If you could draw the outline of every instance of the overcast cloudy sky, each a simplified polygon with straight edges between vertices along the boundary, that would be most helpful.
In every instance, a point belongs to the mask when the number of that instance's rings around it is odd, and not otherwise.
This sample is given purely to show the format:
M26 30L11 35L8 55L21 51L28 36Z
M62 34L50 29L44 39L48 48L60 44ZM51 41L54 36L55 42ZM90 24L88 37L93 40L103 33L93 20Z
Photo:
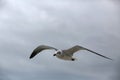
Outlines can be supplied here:
M119 0L0 0L0 80L120 80L120 71L120 4ZM95 55L89 52L85 51L77 52L74 56L78 58L76 62L64 61L52 56L55 51L45 51L40 54L31 60L29 60L29 57L34 48L41 44L45 44L61 49L66 49L73 46L77 44L86 47L99 53L107 56L114 59L114 62Z

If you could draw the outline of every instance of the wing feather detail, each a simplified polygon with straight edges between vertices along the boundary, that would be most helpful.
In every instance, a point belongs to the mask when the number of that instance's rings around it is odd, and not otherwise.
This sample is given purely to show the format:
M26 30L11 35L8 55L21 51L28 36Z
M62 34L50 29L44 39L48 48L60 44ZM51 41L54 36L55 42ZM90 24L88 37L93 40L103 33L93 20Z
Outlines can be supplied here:
M107 59L112 60L112 59L103 55L91 50L81 46L77 45L75 46L73 46L73 47L66 50L63 51L65 51L69 54L72 55L76 52L80 50L86 50L90 52L100 56Z
M33 51L29 58L31 59L32 58L42 51L45 50L52 49L57 51L57 49L53 47L45 45L41 45L39 46L33 50Z

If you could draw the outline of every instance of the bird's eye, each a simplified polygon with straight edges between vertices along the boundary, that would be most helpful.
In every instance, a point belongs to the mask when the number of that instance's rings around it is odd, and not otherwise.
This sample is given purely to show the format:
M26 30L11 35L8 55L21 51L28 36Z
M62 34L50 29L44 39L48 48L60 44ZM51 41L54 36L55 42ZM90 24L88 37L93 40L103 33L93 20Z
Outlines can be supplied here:
M61 54L61 52L57 52L57 54Z

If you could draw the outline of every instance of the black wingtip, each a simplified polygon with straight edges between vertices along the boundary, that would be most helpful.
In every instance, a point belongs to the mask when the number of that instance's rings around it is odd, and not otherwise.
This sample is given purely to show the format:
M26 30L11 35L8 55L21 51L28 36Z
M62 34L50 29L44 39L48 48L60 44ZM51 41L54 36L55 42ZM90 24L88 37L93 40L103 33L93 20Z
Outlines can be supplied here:
M114 59L108 58L106 59L112 60Z
M29 58L30 59L32 59L35 55L32 54L34 53L32 53Z
M100 54L91 50L85 48L85 50L89 51L98 55L107 59L112 60L114 60L110 58Z
M32 59L31 55L29 58L30 59Z
M30 56L29 59L32 59L32 56Z

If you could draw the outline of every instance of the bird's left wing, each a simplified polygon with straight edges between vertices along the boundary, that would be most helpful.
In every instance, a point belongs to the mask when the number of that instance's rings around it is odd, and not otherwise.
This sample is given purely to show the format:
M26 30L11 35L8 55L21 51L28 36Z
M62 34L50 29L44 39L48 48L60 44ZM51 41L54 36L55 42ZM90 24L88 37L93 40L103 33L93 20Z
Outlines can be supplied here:
M89 49L83 47L83 49L93 53L102 57L107 59L112 60L111 58L107 57L96 52Z
M108 59L113 60L110 58L105 56L91 50L81 46L77 45L75 46L73 46L73 47L63 51L66 51L66 53L72 55L76 52L80 50L86 50L100 56L105 58Z
M51 49L53 49L57 51L57 49L53 47L45 45L41 45L39 46L33 50L33 51L29 58L31 59L32 58L39 53L44 50Z

